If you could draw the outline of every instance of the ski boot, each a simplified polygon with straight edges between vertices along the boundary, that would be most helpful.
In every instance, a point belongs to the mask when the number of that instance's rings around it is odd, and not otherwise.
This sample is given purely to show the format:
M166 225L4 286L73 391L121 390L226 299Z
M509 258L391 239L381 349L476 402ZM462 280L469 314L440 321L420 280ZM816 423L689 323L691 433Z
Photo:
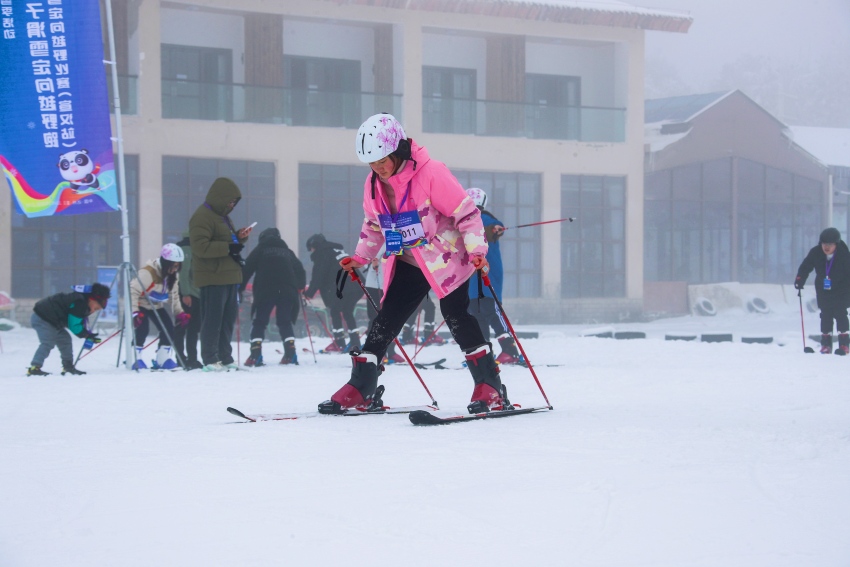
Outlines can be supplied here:
M186 360L185 362L185 366L187 370L190 370L201 369L205 366L200 361L196 360Z
M63 364L63 369L61 374L63 377L66 373L73 375L85 375L87 372L76 369L73 363L69 362Z
M156 358L152 367L153 368L164 370L173 370L179 368L179 365L175 362L171 356L172 349L171 346L160 346L157 351Z
M41 365L37 365L33 364L27 370L27 376L47 376L51 374L43 371Z
M516 346L516 344L512 337L508 334L505 334L497 338L502 351L495 361L501 364L515 364L524 365L524 361Z
M821 345L820 354L828 354L832 353L832 334L822 334L821 341Z
M407 345L416 344L416 339L414 335L414 330L412 326L406 323L403 328L402 335L400 341L403 345Z
M259 367L264 365L262 351L262 339L255 339L251 341L250 354L245 362L245 366L252 367Z
M136 351L136 360L132 366L132 370L140 370L148 368L142 359L143 347L139 347L135 347Z
M328 414L339 414L348 409L359 409L365 411L379 402L380 395L376 396L378 389L377 380L384 368L379 365L377 357L373 353L356 351L350 353L353 365L350 380L328 400L319 404L318 409L319 413ZM383 393L383 387L379 392Z
M218 362L207 364L203 366L201 370L204 372L223 372L228 371L219 360Z
M431 322L432 323L424 323L424 329L423 334L425 338L424 346L433 345L439 346L446 343L445 339L444 339L434 332L435 330L435 323Z
M513 409L513 406L509 404L503 395L505 391L499 377L499 369L493 356L489 343L464 351L467 365L474 380L475 385L470 403L467 407L470 414L481 413L496 410Z
M384 364L391 364L404 363L405 361L404 357L395 351L395 342L391 342L386 352L384 359Z
M843 356L850 353L850 335L847 333L840 333L838 337L839 348L835 350L835 354Z
M362 349L359 333L357 331L353 331L349 333L349 342L346 346L343 352L350 353L348 352L358 351Z
M284 354L279 364L286 364L299 365L298 360L294 342L294 338L291 337L284 340Z
M335 329L333 332L333 342L320 352L329 353L341 353L345 351L346 345L344 331Z

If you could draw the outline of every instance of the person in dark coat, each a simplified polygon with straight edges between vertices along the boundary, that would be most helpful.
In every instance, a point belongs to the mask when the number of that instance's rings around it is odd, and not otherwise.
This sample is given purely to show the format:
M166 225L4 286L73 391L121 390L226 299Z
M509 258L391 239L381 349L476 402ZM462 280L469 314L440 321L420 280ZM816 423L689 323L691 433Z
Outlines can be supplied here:
M315 234L307 240L306 247L310 251L313 264L310 283L304 294L310 300L318 290L330 314L332 325L333 343L323 350L331 352L347 352L361 349L360 340L353 309L363 295L362 289L356 285L345 286L342 299L336 297L337 276L340 271L339 261L348 255L341 244L327 241L323 234ZM348 327L350 341L346 345L343 319Z
M293 324L297 319L300 305L299 294L306 285L306 273L301 262L282 239L278 228L267 228L260 234L257 247L249 254L243 272L241 291L245 290L248 281L254 276L253 291L251 343L250 357L245 362L246 366L263 366L262 346L265 330L269 323L272 310L276 311L276 321L284 347L284 354L280 364L298 364L295 348Z
M203 372L214 372L236 370L239 366L233 361L231 339L238 315L238 290L242 280L242 267L244 263L241 252L252 230L252 226L235 229L229 215L241 200L241 191L231 179L220 177L213 182L204 201L197 209L189 221L190 242L193 268L193 282L200 290L202 322L200 337Z
M108 287L98 282L88 286L74 286L74 291L67 293L58 293L40 300L34 306L31 321L32 327L37 333L40 344L34 355L27 373L30 376L44 376L49 374L41 369L45 360L55 345L59 348L63 370L62 374L68 373L78 375L86 373L75 369L71 337L67 330L86 340L89 346L100 342L98 335L87 328L87 317L106 307L111 292Z
M200 289L194 285L191 247L188 229L183 234L182 240L176 243L184 252L184 258L179 273L178 284L180 301L184 312L190 315L187 326L177 325L174 331L175 348L180 352L180 359L184 361L186 366L189 370L198 369L203 367L198 358L198 346L202 317L200 311Z
M839 332L839 347L834 353L842 355L850 354L850 321L846 310L850 307L850 251L836 228L827 228L821 232L818 246L813 247L800 265L794 284L796 289L802 290L810 273L814 270L816 275L814 282L818 306L821 311L822 353L832 353L832 332L834 324Z

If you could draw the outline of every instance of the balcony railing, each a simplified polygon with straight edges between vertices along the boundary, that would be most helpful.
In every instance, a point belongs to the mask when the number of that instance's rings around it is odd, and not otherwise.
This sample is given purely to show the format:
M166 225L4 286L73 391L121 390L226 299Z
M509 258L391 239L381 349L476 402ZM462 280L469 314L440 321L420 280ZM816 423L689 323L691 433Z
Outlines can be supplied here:
M138 113L138 93L137 86L138 76L118 75L118 85L120 97L121 109L123 115L134 115ZM110 107L110 112L114 112L114 104L111 75L107 74L106 81Z
M465 99L451 99L436 97L423 97L423 131L434 133L472 134L485 136L523 137L537 139L573 140L588 142L625 142L625 109L582 106L560 107L548 105Z
M299 126L358 128L365 117L380 112L389 112L399 117L401 113L401 95L358 92L342 92L274 87L265 87L237 84L208 83L184 80L162 79L162 118L174 118L259 123L285 124Z

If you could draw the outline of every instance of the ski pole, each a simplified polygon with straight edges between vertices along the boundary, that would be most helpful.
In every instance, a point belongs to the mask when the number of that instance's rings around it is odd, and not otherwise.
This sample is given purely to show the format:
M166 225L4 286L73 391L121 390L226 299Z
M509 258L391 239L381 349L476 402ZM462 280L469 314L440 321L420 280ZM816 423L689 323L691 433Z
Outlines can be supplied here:
M489 277L484 271L481 275L483 282L489 289L504 318L506 324L512 336L520 350L525 361L546 402L547 405L550 410L554 409L548 399L528 357L512 326L506 313L494 289L491 284Z
M800 307L801 326L803 342L804 349L804 353L815 353L814 349L806 345L806 338L804 325L803 310L801 292L798 288L798 295Z
M332 333L325 322L319 315L316 309L313 309L315 315L317 319L327 334L327 335L333 339L333 335ZM309 298L305 300L309 302ZM311 307L312 309L312 305L311 303Z
M89 354L110 340L120 333L121 333L122 329L119 329L112 334L108 337L104 339L98 344L94 346L90 349L85 354L79 355L75 363L75 365L83 358L85 358Z
M237 357L236 359L237 367L240 366L241 355L240 353L241 331L241 301L239 296L239 292L237 290L237 312L236 327L237 349Z
M306 302L303 296L299 291L299 297L302 309L306 331L308 335L309 340L311 347L311 351L314 359L314 363L318 364L317 363L315 351L313 343L307 315L306 310Z
M400 342L397 338L393 338L394 342L404 357L410 367L414 372L431 400L433 406L439 409L438 403L434 398L421 376ZM358 283L366 296L367 299L376 312L380 312L380 310L367 291L359 275L355 270L351 270L349 274L352 280ZM351 261L351 257L343 259L343 263L347 264Z
M444 320L432 331L415 352L413 357L415 361L418 354L437 333L442 326L446 322Z
M577 219L574 217L569 217L567 218L538 222L520 225L513 227L506 227L505 230L522 228L527 227L535 226L552 223L556 223L568 221L571 222L575 221Z

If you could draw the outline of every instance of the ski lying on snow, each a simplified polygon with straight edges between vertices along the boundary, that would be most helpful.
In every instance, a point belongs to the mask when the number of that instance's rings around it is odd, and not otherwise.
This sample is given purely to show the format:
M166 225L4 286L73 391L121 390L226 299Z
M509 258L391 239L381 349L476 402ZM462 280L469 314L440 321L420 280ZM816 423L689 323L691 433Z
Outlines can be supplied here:
M439 416L427 411L414 411L409 414L409 419L413 425L442 425L468 421L524 415L551 409L554 409L549 406L539 406L541 407L518 408L511 410L503 410L479 413L477 414L461 414L445 416Z
M421 405L419 406L395 407L385 407L380 410L370 411L351 409L345 410L345 413L333 414L324 414L317 411L311 412L280 414L246 414L237 409L230 407L226 408L228 412L236 416L252 422L279 420L292 420L326 416L332 417L337 416L345 417L351 416L401 414L416 412L428 413L437 410L437 407L428 405Z

